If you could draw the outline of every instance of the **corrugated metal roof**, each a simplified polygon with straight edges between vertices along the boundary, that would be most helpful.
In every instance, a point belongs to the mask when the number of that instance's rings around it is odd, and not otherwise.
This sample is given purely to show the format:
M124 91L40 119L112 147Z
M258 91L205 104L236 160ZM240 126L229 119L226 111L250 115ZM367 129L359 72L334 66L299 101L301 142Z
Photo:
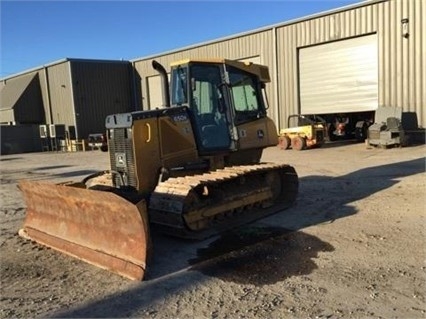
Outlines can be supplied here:
M23 93L34 78L38 73L30 73L32 74L25 75L21 77L7 81L5 86L0 91L1 96L0 103L0 110L4 110L13 109L13 108Z

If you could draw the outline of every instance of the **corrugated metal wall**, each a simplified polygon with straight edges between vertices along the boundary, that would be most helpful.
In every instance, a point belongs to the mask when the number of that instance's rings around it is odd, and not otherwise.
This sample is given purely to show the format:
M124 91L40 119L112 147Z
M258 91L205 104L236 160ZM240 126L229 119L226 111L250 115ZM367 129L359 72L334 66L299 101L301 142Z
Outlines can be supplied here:
M49 124L51 124L51 119L50 121L51 116L50 105L50 101L48 93L49 93L48 88L48 84L46 80L46 75L47 71L46 68L42 68L42 69L37 70L40 81L41 93L42 97L42 101L44 109L45 117L45 122Z
M74 102L75 115L77 123L77 134L79 139L85 139L91 133L105 132L105 119L107 115L126 112L134 110L132 99L131 65L127 62L75 61L71 61L72 79L72 88L69 89L74 93L72 98Z
M6 126L0 125L0 134L1 138L0 143L0 154L2 155L23 153L32 152L38 152L42 150L42 142L40 138L38 133L39 127L38 125L16 125Z
M283 124L289 113L298 112L300 100L297 90L299 77L298 71L297 48L374 33L378 33L379 89L379 106L398 106L403 107L404 112L416 112L420 123L426 127L425 100L426 89L425 84L425 51L425 34L426 24L423 18L426 14L426 5L423 1L413 0L391 0L371 4L367 3L362 7L282 27L277 29L278 49L279 55L278 72L284 75L283 80L278 82L279 102L281 112L278 121ZM402 28L401 19L408 18L410 36L404 39L401 33Z
M21 124L37 124L43 121L45 117L43 105L42 101L42 97L39 79L38 75L36 74L24 91L17 102L14 107L14 115L17 122Z
M68 126L75 126L74 106L72 97L73 93L72 91L70 69L69 61L64 61L64 62L50 66L43 71L40 71L45 75L45 81L47 75L47 87L44 87L44 100L45 106L47 109L50 101L50 110L45 114L49 114L50 118L54 124L64 124ZM47 121L50 123L48 116Z
M105 119L108 114L128 112L137 109L134 104L136 91L132 79L132 67L129 61L88 60L78 59L64 59L17 75L1 81L1 85L5 90L7 81L20 82L31 76L36 78L39 85L30 91L25 83L15 89L19 93L26 89L28 93L27 100L34 102L36 99L44 110L44 117L32 115L35 109L26 107L22 110L26 114L30 114L34 121L40 124L65 124L71 138L85 139L89 133L105 132ZM8 100L14 99L13 90L10 90ZM14 114L9 112L8 117Z
M379 95L379 102L383 105L402 107L404 112L416 112L421 126L426 127L426 48L426 2L417 0L395 0L381 4L377 12L379 39L380 66L379 71L380 86ZM404 38L401 33L402 29L401 19L408 19L408 38Z
M276 122L278 126L284 126L288 115L298 112L300 107L299 94L299 80L298 49L309 46L371 34L377 34L378 42L379 84L379 106L402 106L405 112L416 112L419 124L426 128L425 96L426 92L425 72L426 64L426 43L424 30L426 30L426 2L418 0L375 0L368 2L366 1L347 8L338 9L326 14L320 14L292 23L286 23L250 33L172 52L148 58L132 61L141 79L142 103L144 110L150 107L146 98L148 90L146 77L156 75L151 66L152 59L156 59L167 68L170 62L186 58L219 56L231 59L241 59L259 55L261 64L269 65L273 84L268 86L268 95L271 108L268 113ZM401 33L402 27L401 19L408 18L409 38L404 38Z
M16 77L4 82L6 84L1 88L0 107L0 122L36 123L44 119L43 105L42 104L39 78L37 72L31 72L19 77Z

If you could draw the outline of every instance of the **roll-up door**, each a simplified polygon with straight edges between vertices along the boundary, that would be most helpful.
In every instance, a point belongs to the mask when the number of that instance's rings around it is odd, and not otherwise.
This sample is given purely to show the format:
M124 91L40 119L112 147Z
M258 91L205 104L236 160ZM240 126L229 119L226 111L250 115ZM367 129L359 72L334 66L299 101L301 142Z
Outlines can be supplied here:
M378 58L377 37L375 34L299 49L299 70L300 108L302 114L316 114L339 113L369 111L377 109L378 103Z

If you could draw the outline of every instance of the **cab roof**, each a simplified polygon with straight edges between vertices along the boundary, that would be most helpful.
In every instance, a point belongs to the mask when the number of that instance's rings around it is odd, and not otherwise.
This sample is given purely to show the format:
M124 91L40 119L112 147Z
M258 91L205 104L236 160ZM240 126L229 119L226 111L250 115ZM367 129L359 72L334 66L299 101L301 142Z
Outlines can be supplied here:
M171 67L193 63L200 63L223 64L228 65L245 71L256 75L259 77L260 81L266 83L272 81L269 74L269 70L267 66L254 63L250 62L245 62L234 60L227 59L223 58L195 58L189 59L190 58L186 59L180 60L170 63Z

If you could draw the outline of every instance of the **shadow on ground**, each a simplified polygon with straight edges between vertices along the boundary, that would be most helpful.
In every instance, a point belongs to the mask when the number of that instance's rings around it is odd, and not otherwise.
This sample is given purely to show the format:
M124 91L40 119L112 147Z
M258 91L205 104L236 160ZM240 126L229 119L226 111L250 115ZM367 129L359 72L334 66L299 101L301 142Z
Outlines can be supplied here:
M274 227L261 227L249 226L223 234L208 247L197 250L198 257L188 262L195 265L190 269L199 271L208 276L219 278L224 281L259 286L274 284L293 276L307 275L317 268L313 259L317 257L319 252L330 252L334 250L332 246L314 236L306 234L300 231L291 231Z
M115 294L101 300L97 300L67 311L55 314L51 317L123 317L134 316L157 300L163 300L169 296L188 290L207 279L199 273L232 282L261 285L272 284L290 276L308 274L316 268L314 260L319 252L330 252L334 250L332 246L313 236L303 233L301 229L313 225L332 222L337 219L347 217L358 213L351 203L386 189L398 183L400 178L425 172L425 158L414 159L414 160L362 169L340 177L310 176L301 178L299 196L295 206L270 217L202 242L190 242L153 234L154 256L150 265L148 276L144 282L130 284L127 291Z
M52 166L47 166L35 168L34 170L38 171L41 170L45 170L56 169L63 168L72 167L72 165L54 165Z
M22 159L22 157L8 157L6 158L0 158L0 162L6 161L10 161Z
M46 181L50 183L55 183L55 179L70 178L75 178L79 177L81 180L87 176L99 171L94 170L77 170L68 172L54 173L46 172L50 169L61 168L67 166L51 166L53 167L48 167L35 169L30 171L24 171L21 179L28 180ZM16 178L10 178L3 177L1 179L10 184L12 183L16 183ZM8 171L9 175L15 172L9 172Z

